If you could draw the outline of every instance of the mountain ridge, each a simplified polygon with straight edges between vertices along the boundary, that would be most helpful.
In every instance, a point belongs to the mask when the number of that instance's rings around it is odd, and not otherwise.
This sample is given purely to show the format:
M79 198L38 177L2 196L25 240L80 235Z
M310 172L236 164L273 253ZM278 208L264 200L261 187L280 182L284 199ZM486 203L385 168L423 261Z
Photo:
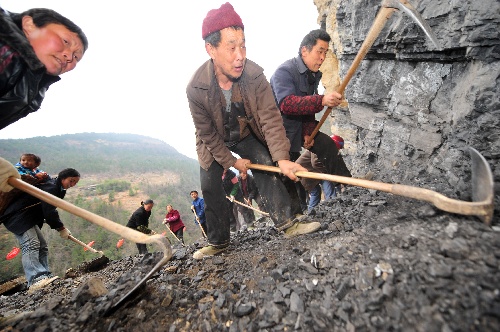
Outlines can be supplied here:
M168 165L172 165L179 162L185 162L197 166L197 161L184 155L164 141L146 136L134 134L96 133L79 133L77 134L70 134L19 139L0 139L0 156L16 164L22 153L33 153L39 155L42 160L41 169L54 174L66 167L73 167L84 173L101 173L121 171L142 171L148 162L147 169L155 171L162 170ZM97 161L104 156L109 162L108 166Z

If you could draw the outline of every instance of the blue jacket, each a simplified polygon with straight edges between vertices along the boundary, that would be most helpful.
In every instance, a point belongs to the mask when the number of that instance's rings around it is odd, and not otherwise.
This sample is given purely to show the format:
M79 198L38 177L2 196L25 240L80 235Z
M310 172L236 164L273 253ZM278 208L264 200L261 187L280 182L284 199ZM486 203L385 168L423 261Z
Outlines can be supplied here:
M195 200L193 200L192 205L194 206L196 215L198 216L201 224L204 224L206 221L205 210L204 203L204 199L199 197ZM196 218L194 219L195 223L197 224Z

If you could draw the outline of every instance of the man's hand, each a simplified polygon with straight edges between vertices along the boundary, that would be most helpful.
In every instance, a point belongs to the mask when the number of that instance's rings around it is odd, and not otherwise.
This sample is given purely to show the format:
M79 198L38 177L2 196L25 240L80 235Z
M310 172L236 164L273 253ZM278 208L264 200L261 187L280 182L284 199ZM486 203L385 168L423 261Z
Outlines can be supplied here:
M68 239L71 234L71 232L66 228L64 227L58 230L61 238L66 239Z
M314 139L310 140L312 141L308 143L309 139L310 139L310 135L305 135L304 138L304 147L305 149L309 149L313 147L314 143Z
M191 205L191 209L194 213L195 212L195 208L194 205Z
M244 200L247 205L251 205L250 199L244 198Z
M277 162L281 171L281 172L295 182L299 180L295 174L293 173L300 171L307 171L307 169L296 163L288 160L281 160Z
M167 224L167 220L165 217L163 220L163 224L167 225L165 224Z
M235 197L231 195L230 197L229 195L229 198L230 202L234 202Z
M9 177L14 177L20 179L21 177L19 173L15 167L9 162L6 160L2 158L0 158L0 191L4 192L8 192L14 188L7 183Z
M322 104L323 106L334 107L338 106L342 101L342 95L337 92L334 91L334 92L324 95L322 99Z
M247 173L248 169L246 166L246 165L251 163L252 162L248 159L237 159L234 165L232 166L235 168L241 173Z

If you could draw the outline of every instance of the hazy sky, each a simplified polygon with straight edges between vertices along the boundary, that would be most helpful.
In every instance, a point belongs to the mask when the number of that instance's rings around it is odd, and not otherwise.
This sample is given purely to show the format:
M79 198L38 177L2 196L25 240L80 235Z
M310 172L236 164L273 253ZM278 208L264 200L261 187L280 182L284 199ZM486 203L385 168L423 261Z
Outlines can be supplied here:
M185 92L186 85L194 72L208 58L201 35L202 20L210 9L219 8L225 1L202 0L172 1L145 0L140 2L123 0L85 1L39 0L0 0L0 6L8 11L19 12L35 7L51 8L68 17L83 29L89 40L89 49L74 71L61 75L61 81L51 86L40 110L1 130L0 139L58 135L87 132L104 133L131 133L153 137L164 141L186 156L196 158L194 130ZM279 64L295 56L303 36L313 29L319 28L317 22L318 12L313 0L234 0L230 2L241 17L245 26L247 57L262 66L268 79Z

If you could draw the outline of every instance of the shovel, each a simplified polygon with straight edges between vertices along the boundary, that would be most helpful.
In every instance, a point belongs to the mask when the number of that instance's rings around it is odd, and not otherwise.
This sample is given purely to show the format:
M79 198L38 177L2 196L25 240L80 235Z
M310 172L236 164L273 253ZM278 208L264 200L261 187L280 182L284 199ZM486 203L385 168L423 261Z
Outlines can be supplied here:
M8 180L8 184L29 194L45 202L91 222L136 243L147 243L145 244L156 243L162 249L163 257L144 278L140 280L136 286L126 294L117 302L108 309L106 313L111 313L124 303L134 292L145 284L148 279L172 258L172 249L169 241L166 237L159 235L149 236L130 228L124 226L76 206L27 183L11 176Z
M494 207L494 186L493 177L489 165L485 159L476 149L469 146L472 164L472 194L473 202L463 201L449 198L432 190L405 185L385 183L341 176L319 173L299 171L294 174L299 177L324 180L372 189L390 193L397 195L424 201L431 203L439 209L448 212L464 215L472 215L481 219L485 224L489 226L493 217ZM278 167L255 164L247 164L246 168L280 173L282 171Z

